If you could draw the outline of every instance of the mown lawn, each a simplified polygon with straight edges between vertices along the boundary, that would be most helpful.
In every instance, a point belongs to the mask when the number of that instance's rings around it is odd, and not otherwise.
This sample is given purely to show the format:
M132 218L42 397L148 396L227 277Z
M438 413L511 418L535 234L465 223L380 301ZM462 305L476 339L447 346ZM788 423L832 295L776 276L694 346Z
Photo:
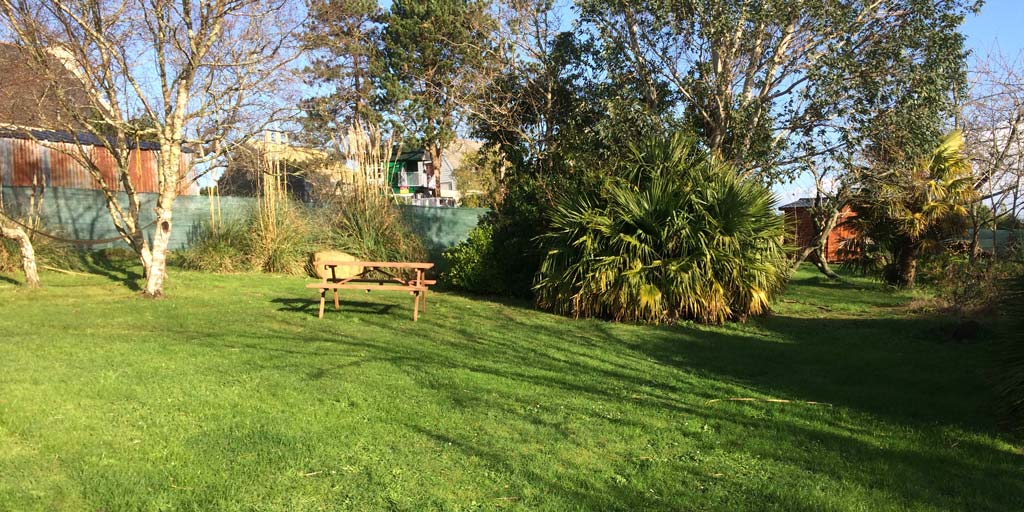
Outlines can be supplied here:
M523 305L434 293L419 323L411 322L411 297L395 294L349 292L340 313L331 311L319 322L305 279L257 275L216 275L174 272L167 301L146 301L124 285L118 272L86 277L45 273L46 289L29 293L11 284L18 276L0 276L0 510L810 510L1024 510L1024 454L996 431L985 375L986 343L967 345L943 341L943 319L913 315L903 306L910 300L862 279L830 284L808 271L798 274L773 317L742 325L711 329L690 325L656 328L570 320L533 311ZM727 398L787 399L794 402L710 401Z

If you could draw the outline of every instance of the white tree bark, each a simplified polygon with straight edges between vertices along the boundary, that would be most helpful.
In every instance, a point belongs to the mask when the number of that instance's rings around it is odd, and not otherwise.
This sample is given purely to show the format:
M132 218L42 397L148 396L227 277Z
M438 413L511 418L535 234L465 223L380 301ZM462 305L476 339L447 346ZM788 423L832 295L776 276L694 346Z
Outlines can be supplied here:
M12 227L0 226L0 237L9 239L18 243L21 256L26 286L30 288L37 288L40 284L36 263L34 249L28 234L21 228L16 226Z
M293 0L1 0L0 17L39 74L53 78L54 94L68 123L58 129L91 135L92 143L69 144L66 151L88 171L104 195L111 218L125 242L137 253L146 275L145 296L162 297L172 226L174 200L197 176L195 172L220 167L231 150L279 119L298 101L284 96L296 82L287 68L300 52L294 40L302 22L293 16ZM151 244L147 243L137 185L129 161L141 141L158 142L156 219ZM112 180L97 163L96 152L102 148L109 152L118 167ZM67 69L82 83L67 86ZM183 148L190 148L189 158L182 159ZM128 196L127 205L123 204L122 193Z

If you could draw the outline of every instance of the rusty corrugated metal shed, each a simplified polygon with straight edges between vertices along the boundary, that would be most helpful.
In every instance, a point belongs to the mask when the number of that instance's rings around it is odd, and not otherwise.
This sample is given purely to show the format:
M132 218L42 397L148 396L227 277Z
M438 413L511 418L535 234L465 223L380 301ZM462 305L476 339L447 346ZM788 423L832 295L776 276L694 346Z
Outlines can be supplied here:
M81 150L77 144L55 140L36 141L30 138L5 137L8 133L0 129L0 182L5 186L26 187L36 185L89 189L98 189L99 185L90 172L76 158ZM157 161L160 146L150 143L140 143L139 148L129 152L129 172L136 192L153 193L158 192ZM106 148L101 146L92 146L85 148L107 185L113 190L123 190L122 185L118 177L116 160ZM183 152L179 169L180 176L195 174L190 169L191 153ZM179 186L179 194L193 195L198 193L198 186L190 179Z

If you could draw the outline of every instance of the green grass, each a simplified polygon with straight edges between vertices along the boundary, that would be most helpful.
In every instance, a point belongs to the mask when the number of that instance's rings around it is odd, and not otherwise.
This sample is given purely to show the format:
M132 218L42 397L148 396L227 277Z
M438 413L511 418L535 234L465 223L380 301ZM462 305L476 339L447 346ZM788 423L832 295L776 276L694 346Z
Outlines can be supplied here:
M123 283L124 274L110 270L105 277L43 274L45 288L34 293L17 288L15 274L0 277L0 510L810 510L1024 510L1024 454L996 431L984 369L989 345L942 342L942 320L907 313L908 295L892 294L865 280L828 283L809 272L799 273L773 316L744 325L709 328L687 325L657 328L571 320L533 311L521 304L495 302L447 294L431 294L428 311L413 324L410 297L392 293L344 294L343 310L317 321L313 296L302 278L173 272L167 301L145 301ZM730 397L779 398L802 403L708 401Z

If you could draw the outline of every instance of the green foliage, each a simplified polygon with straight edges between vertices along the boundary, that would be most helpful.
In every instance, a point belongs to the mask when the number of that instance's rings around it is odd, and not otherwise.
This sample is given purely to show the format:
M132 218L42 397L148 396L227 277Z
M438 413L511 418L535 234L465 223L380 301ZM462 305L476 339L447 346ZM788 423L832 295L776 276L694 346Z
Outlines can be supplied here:
M386 24L382 34L383 56L375 73L383 91L382 108L396 117L409 133L435 157L454 139L457 121L455 115L463 107L490 55L488 37L494 21L487 14L487 3L477 0L394 0L384 20Z
M251 263L252 269L256 271L300 275L307 272L307 262L316 245L318 234L316 228L316 212L289 201L283 201L273 208L263 206L257 210L249 227L246 254Z
M222 272L227 273L249 271L254 269L252 263L246 255L247 248L250 244L251 230L251 218L244 221L236 221L223 224L214 229L206 226L193 241L188 249L176 252L174 256L174 262L186 269L210 272Z
M443 274L442 278L446 284L474 293L489 294L502 294L508 292L503 286L504 280L499 269L493 265L495 247L493 241L493 234L494 228L492 224L483 222L471 231L467 240L454 247L445 250L443 254L448 270Z
M989 257L980 257L972 261L966 250L956 254L945 252L928 259L923 267L923 275L939 296L947 305L949 312L962 318L972 318L979 315L989 314L997 311L1003 296L999 282L1006 278L1007 273L1013 267L993 260Z
M793 173L805 157L826 154L844 159L836 148L855 143L864 132L883 133L885 124L919 136L933 130L937 112L950 112L951 93L964 85L965 53L959 27L966 15L978 7L974 0L887 0L879 3L854 0L762 0L755 2L712 0L578 0L582 31L592 35L595 59L606 83L618 85L608 91L607 103L618 106L613 116L625 120L641 109L670 125L681 121L711 153L766 181L780 181Z
M713 324L767 312L772 299L783 289L788 272L783 246L784 222L774 211L775 200L770 191L748 180L740 180L732 168L715 162L696 149L692 141L677 134L634 146L624 164L624 178L612 178L594 194L564 195L551 213L552 232L541 237L546 253L535 287L540 307L576 317L596 317L656 323L690 319Z
M426 261L426 251L420 238L408 228L396 206L388 196L374 194L355 194L347 196L341 196L324 205L317 213L330 227L329 238L321 241L321 245L342 250L358 257L373 261Z
M493 208L501 202L502 186L502 177L509 164L505 160L500 151L493 147L483 147L465 157L462 164L454 172L459 189L462 194L461 207Z
M1004 281L1005 292L1002 300L1005 311L1006 324L1003 329L1002 338L995 350L994 382L1000 399L999 404L1005 420L1010 427L1020 432L1024 432L1024 334L1024 274L1018 270L1017 275Z
M294 203L282 202L275 208L262 207L243 220L204 229L188 249L178 253L178 263L185 268L213 272L265 272L304 275L312 271L309 265L313 253L319 250L340 250L368 260L389 261L423 261L426 253L421 241L405 225L396 207L384 196L367 197L345 196L315 207L305 207Z
M493 226L492 249L487 255L491 258L487 264L495 269L499 277L494 285L494 292L520 298L533 298L532 286L545 254L536 240L550 228L548 212L552 206L551 199L555 194L569 193L586 189L590 185L582 179L574 186L560 176L551 177L519 175L509 181L505 197L494 213L482 219L481 223L488 223Z
M903 287L914 286L917 262L922 253L942 248L940 242L950 235L962 230L960 223L967 213L966 207L976 197L970 163L965 154L962 133L954 131L943 137L927 156L907 161L900 157L892 157L896 148L890 150L880 147L873 167L864 171L860 180L860 188L852 203L857 215L855 222L861 241L862 257L885 262L884 277L891 284Z
M372 110L375 84L374 69L379 65L381 40L381 10L376 0L308 0L309 17L302 35L303 42L310 55L309 64L305 70L306 79L317 87L322 94L303 100L302 106L306 114L302 119L305 129L303 133L321 143L330 142L340 134L344 137L352 124L379 121L379 114Z
M212 272L265 272L301 275L306 273L306 264L316 247L311 215L300 206L284 202L280 208L259 207L244 219L205 228L193 241L189 249L177 252L177 263L184 268Z

